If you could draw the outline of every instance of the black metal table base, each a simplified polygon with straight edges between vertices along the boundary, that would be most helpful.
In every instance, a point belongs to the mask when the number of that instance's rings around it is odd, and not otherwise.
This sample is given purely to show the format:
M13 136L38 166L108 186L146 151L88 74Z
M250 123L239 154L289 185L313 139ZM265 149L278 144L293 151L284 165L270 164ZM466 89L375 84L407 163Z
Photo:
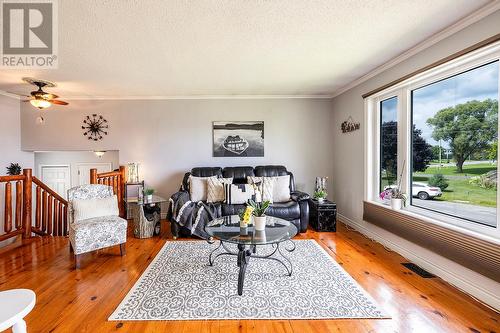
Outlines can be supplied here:
M228 255L237 256L237 266L239 267L238 286L238 295L242 296L245 275L246 269L250 259L251 258L263 259L276 261L285 267L288 276L292 276L293 267L291 262L283 253L280 247L280 244L285 242L271 244L273 250L270 254L262 255L257 255L257 245L253 245L237 244L238 252L234 252L229 249L223 241L219 241L219 246L212 250L209 256L209 265L212 266L217 258L221 256ZM295 243L291 240L288 240L292 245L291 249L284 246L285 251L292 252L295 250ZM225 251L215 254L221 248ZM209 240L210 245L211 244L215 243ZM280 257L274 256L276 253Z

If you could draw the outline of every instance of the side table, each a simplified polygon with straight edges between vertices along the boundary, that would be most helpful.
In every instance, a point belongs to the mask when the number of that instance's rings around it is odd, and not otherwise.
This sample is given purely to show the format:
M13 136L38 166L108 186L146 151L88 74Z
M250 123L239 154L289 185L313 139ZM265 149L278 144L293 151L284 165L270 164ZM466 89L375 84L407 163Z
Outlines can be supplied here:
M26 323L23 318L34 308L36 301L36 295L32 290L26 289L14 289L0 292L0 331L4 331L8 328L12 327L13 333L27 333Z
M152 200L147 201L146 196L143 201L138 201L137 198L127 198L127 204L131 204L133 214L134 236L138 238L149 238L160 234L161 207L161 203L168 201L161 197L154 195Z
M313 228L317 231L331 231L336 232L336 221L337 209L335 203L327 200L320 202L315 199L309 199L310 215L310 223Z

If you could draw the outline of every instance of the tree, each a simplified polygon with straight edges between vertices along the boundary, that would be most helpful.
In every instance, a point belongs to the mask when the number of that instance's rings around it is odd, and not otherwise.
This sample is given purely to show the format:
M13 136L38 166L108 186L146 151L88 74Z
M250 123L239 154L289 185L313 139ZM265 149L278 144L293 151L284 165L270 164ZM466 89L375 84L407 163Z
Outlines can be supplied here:
M498 148L498 139L491 144L491 145L488 152L488 159L493 160L497 160L498 152L497 154Z
M421 171L425 171L433 158L432 146L426 142L426 141L422 136L422 131L416 128L415 124L413 124L413 139L412 146L413 158L412 163L414 172Z
M397 174L397 122L392 121L382 123L381 136L381 143L382 149L381 162L381 169L386 171L386 176L390 183L396 182ZM413 155L413 171L425 171L433 157L432 146L426 142L426 141L422 136L422 131L416 128L414 123L413 128L413 149L412 147Z
M433 117L428 119L427 123L434 128L432 136L436 141L441 140L448 142L456 161L457 171L462 174L464 161L475 152L488 148L491 142L497 137L498 127L497 121L498 117L498 102L495 100L487 99L483 101L474 100L438 111Z

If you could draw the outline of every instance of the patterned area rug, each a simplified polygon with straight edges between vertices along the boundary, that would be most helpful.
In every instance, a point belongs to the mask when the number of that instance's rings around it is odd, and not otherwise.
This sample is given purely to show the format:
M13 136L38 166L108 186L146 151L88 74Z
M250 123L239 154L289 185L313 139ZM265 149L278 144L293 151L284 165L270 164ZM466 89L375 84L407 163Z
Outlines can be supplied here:
M168 241L108 320L195 320L218 319L327 319L350 318L388 318L371 297L313 240L295 240L296 250L290 253L283 251L293 264L293 276L287 276L285 268L277 261L251 258L246 273L243 295L238 297L237 290L238 269L235 256L219 256L212 267L207 264L210 251L216 248L217 244L210 245L203 241ZM271 246L258 247L259 254L270 253Z

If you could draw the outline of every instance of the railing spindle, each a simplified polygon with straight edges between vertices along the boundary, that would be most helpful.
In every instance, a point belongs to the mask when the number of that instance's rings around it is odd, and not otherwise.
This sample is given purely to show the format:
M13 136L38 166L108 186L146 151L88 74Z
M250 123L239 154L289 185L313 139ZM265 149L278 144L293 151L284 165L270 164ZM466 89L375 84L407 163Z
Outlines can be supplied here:
M59 236L63 235L63 211L62 207L63 205L62 203L58 201L58 231L57 235Z
M59 229L59 201L55 199L54 200L54 220L53 235L58 235Z
M68 234L68 215L67 217L68 212L67 209L67 205L64 205L63 210L63 236L69 235Z
M53 197L50 195L48 195L48 210L47 219L48 221L47 232L50 236L52 234L53 226Z
M38 229L40 229L41 225L41 187L37 186L36 189L36 196L35 219L35 227Z
M45 191L43 191L43 195L42 204L43 211L42 216L43 216L42 221L42 231L45 232L47 231L48 219L48 193Z
M5 187L5 201L4 222L4 229L6 233L8 233L12 231L12 197L11 188L12 186L10 182L6 182Z
M22 229L22 200L22 183L19 179L17 182L16 180L16 208L15 221L15 225L16 229Z

